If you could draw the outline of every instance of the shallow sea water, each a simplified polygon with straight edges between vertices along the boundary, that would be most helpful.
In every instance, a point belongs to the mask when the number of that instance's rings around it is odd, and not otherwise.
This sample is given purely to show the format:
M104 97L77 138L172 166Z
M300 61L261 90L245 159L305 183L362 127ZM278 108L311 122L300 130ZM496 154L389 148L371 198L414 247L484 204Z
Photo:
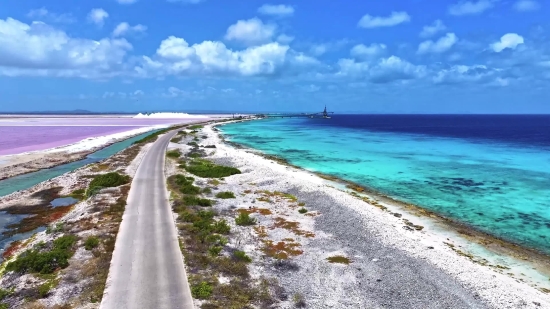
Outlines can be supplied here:
M550 254L550 147L546 147L546 136L532 137L536 129L497 128L506 120L497 120L491 128L478 128L485 133L464 134L460 127L455 125L453 134L444 121L426 119L425 130L408 120L395 121L394 128L369 125L350 127L331 120L294 118L290 119L273 119L239 123L222 126L221 130L233 141L286 159L291 163L306 169L336 176L368 187L402 201L415 204L499 237L545 252ZM490 129L494 131L492 135L486 132ZM437 125L442 128L438 134ZM518 123L530 123L522 120Z

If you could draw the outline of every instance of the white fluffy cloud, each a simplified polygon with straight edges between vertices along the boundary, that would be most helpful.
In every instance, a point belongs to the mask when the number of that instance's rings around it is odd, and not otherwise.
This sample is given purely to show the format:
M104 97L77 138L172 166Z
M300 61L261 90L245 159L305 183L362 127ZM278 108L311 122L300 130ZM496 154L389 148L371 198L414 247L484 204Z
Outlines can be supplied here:
M64 32L41 22L35 22L27 24L11 18L4 20L0 19L0 74L13 76L22 75L57 76L72 76L90 78L96 78L115 75L120 71L128 51L132 49L132 45L123 39L102 39L98 41L70 37Z
M519 45L524 43L524 38L521 36L515 33L510 33L503 35L499 41L492 44L489 46L497 53L502 51L507 48L514 49Z
M516 2L515 1L514 8L518 11L522 12L533 11L537 10L540 8L540 4L536 1L532 0L520 0Z
M294 14L294 9L292 6L284 5L280 5L264 4L264 5L257 9L260 14L275 16L283 17L290 16Z
M446 27L440 19L434 21L431 25L424 26L423 29L420 34L420 37L426 38L431 37L436 34L445 30L447 28Z
M331 52L339 50L350 42L346 39L341 40L325 42L324 43L320 43L314 44L310 46L309 51L312 55L319 56L329 52Z
M457 36L453 33L448 33L436 41L428 40L421 43L420 44L417 51L418 54L435 53L442 53L450 49L458 40Z
M385 44L380 44L374 43L369 46L363 45L365 44L360 44L355 46L351 49L350 53L353 57L360 58L368 58L380 55L380 54L384 53L387 47Z
M362 17L358 23L358 26L364 28L390 27L398 25L402 23L409 22L411 18L406 12L392 12L390 16L386 17L382 17L372 16L367 14Z
M305 61L305 59L291 56L289 52L289 47L274 42L237 51L229 50L222 42L212 41L206 41L191 46L182 38L171 36L162 42L156 53L156 59L144 56L142 66L136 68L137 74L146 75L184 75L188 74L211 75L238 75L242 76L269 75L277 73L285 64L291 61L299 62L299 60Z
M264 24L259 18L253 18L248 20L240 20L235 24L231 25L227 30L225 37L226 40L230 40L237 41L250 45L260 44L268 42L272 39L275 34L276 30L276 26L271 24Z
M466 15L470 15L479 14L487 10L491 9L494 5L495 0L479 0L477 1L462 1L453 5L449 6L449 14L457 16Z
M371 82L376 83L387 83L400 80L408 80L423 77L426 73L426 67L414 65L407 61L395 56L390 56L390 57L380 59L372 65L367 62L357 62L352 59L340 59L337 64L339 68L338 76L345 76L359 78L365 78Z
M97 9L92 9L88 15L88 21L93 23L101 27L103 26L104 22L109 16L109 14L104 10L100 8L95 8Z
M146 31L147 27L143 25L139 24L134 26L130 26L127 22L122 22L116 26L112 33L113 37L119 37L129 33L141 33Z
M484 65L474 65L470 66L462 65L458 65L439 71L433 78L433 82L437 84L452 84L472 82L489 82L493 80L495 75L497 71L491 69Z
M48 11L46 8L43 7L39 9L31 10L26 16L34 20L49 22L58 23L73 23L77 20L70 14L59 14Z

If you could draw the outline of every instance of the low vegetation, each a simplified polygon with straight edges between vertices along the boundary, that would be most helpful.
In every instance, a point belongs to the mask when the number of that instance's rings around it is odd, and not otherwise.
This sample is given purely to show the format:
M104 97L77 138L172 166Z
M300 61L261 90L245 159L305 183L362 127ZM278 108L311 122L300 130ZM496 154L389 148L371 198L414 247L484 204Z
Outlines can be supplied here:
M166 156L170 158L176 158L176 159L180 157L181 156L181 152L178 150L169 150L171 151L167 151Z
M183 138L182 136L177 136L173 138L170 141L170 142L175 143L180 143Z
M266 308L273 304L274 300L270 293L270 288L277 282L251 279L247 266L252 260L244 251L234 250L227 247L228 241L227 237L232 234L231 227L225 219L217 219L218 213L203 207L213 205L214 201L204 198L201 194L210 194L212 190L208 187L201 188L196 186L194 178L181 175L175 175L168 178L169 187L175 198L173 205L174 212L178 214L178 228L184 240L180 243L187 267L192 294L194 298L203 300L201 308L250 308L255 307ZM211 178L225 177L239 173L237 169L216 165L203 159L194 159L181 167L198 177ZM219 192L217 198L236 198L232 192ZM255 223L254 219L245 214L242 222L247 226ZM229 284L219 283L217 276L222 275L230 280ZM208 184L213 186L220 185L219 179L209 179Z
M86 194L88 197L93 195L99 192L102 188L111 187L117 187L126 184L130 182L130 177L126 175L122 175L116 172L110 172L112 173L102 174L94 177L90 183L86 192Z
M85 193L86 195L86 190L84 189L77 189L70 193L69 196L79 200L84 200L86 198Z
M226 191L224 192L220 192L216 194L216 197L222 199L231 199L236 198L233 192Z
M252 218L249 214L245 212L241 212L237 218L235 218L235 222L237 225L244 226L248 226L255 225L256 223L256 219Z
M204 178L215 178L226 177L237 174L242 173L239 169L231 167L219 165L213 163L207 160L203 159L193 159L185 168L188 172L197 176Z
M234 251L233 255L236 260L241 261L248 263L249 263L253 260L243 251Z
M327 258L327 259L329 263L334 263L345 264L347 265L351 263L350 259L344 256L338 255Z
M204 281L192 286L191 290L192 294L193 297L199 299L206 299L210 297L212 293L213 289L212 285L207 282L204 282Z
M64 268L69 265L68 260L74 254L72 248L77 239L77 237L73 235L66 235L53 240L53 245L51 249L34 248L26 251L18 256L16 260L11 262L6 265L6 270L21 273L35 272L36 273L48 274L52 273L59 268Z
M91 250L97 247L98 247L99 243L99 238L95 236L91 236L87 238L84 244L86 250Z

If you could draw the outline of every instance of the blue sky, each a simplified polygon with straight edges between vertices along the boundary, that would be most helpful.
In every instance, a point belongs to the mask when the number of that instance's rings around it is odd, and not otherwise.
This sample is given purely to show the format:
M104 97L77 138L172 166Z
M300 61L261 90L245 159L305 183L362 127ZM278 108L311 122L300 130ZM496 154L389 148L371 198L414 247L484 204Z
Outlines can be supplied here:
M313 111L322 109L324 105L337 112L411 113L550 113L550 19L550 4L539 0L449 0L337 1L331 0L280 2L248 0L85 0L73 1L3 0L0 9L0 111L66 110L85 109L96 111L194 111L198 110L233 111Z

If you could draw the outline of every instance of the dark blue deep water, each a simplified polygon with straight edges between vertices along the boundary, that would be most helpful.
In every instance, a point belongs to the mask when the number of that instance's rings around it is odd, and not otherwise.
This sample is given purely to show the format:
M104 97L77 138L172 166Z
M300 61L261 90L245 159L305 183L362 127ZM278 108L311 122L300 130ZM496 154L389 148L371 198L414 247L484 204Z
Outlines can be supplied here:
M278 119L269 119L225 125L221 128L230 140L287 159L293 164L311 170L333 175L365 186L403 201L415 204L504 239L550 253L550 115L336 115L329 119L290 118Z

